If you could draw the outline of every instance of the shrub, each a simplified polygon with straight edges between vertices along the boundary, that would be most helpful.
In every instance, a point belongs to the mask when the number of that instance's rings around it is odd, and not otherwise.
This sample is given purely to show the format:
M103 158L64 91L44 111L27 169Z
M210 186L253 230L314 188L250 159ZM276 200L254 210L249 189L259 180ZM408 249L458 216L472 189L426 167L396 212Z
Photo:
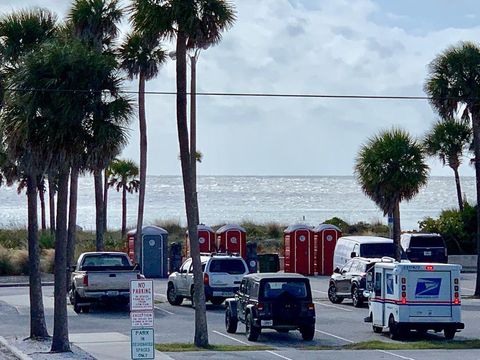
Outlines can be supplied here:
M14 270L14 266L12 261L11 252L11 251L6 249L2 247L0 247L0 275L4 276L5 275L9 275L13 274Z
M54 271L54 259L55 251L52 249L42 250L42 254L40 262L41 272L46 273L53 273Z
M54 235L53 235L49 232L40 232L39 237L39 245L41 249L53 249L55 246L55 240Z
M282 238L283 232L284 227L277 223L268 223L264 226L266 226L266 233L269 238L278 239Z
M16 250L12 252L12 263L13 267L12 271L13 271L12 275L28 275L29 273L29 263L28 252L25 250Z

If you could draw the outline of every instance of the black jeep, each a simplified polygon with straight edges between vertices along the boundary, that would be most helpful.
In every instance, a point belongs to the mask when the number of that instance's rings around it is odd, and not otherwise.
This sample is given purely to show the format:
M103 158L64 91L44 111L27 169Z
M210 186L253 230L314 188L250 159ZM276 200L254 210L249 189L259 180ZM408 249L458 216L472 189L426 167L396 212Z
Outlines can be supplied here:
M291 330L300 330L303 339L309 341L313 339L315 331L315 309L312 299L310 284L308 278L298 274L278 273L255 273L244 276L239 289L234 298L230 298L226 300L225 324L227 333L236 333L238 321L245 323L247 339L251 341L256 341L263 328L273 329L286 333Z

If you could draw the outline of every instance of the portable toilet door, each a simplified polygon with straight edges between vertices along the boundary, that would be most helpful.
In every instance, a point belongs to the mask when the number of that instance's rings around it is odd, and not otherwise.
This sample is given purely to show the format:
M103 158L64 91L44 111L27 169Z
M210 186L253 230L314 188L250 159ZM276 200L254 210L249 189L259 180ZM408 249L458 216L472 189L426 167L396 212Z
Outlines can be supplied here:
M330 224L321 224L313 229L314 235L314 241L316 249L315 254L316 271L317 271L319 275L331 275L333 272L333 259L334 251L336 244L337 240L342 236L341 230L334 225Z
M290 225L285 231L284 229L284 244L285 260L284 271L287 272L297 273L305 275L314 275L315 268L314 264L315 256L314 258L315 251L313 237L313 232L310 226L302 224Z
M220 252L234 253L238 253L242 258L246 259L247 254L246 247L246 230L242 227L238 225L232 224L228 224L223 226L216 231L217 245L217 250Z
M199 245L200 251L202 253L211 253L216 252L215 237L215 233L212 228L203 224L199 224L197 227L197 237ZM190 255L190 243L188 235L188 229L186 235L186 244L185 242L186 256L189 257Z
M147 277L154 278L163 278L168 277L168 232L162 228L154 226L146 226L142 228L142 251L140 261L140 267L141 273ZM128 232L128 238L134 238L136 233L136 228Z

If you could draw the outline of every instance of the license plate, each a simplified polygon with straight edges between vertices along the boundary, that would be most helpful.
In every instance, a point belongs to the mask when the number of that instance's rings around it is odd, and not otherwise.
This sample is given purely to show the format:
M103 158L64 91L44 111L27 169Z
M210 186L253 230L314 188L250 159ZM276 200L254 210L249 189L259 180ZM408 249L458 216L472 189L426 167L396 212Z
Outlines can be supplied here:
M273 326L273 320L261 320L261 326Z
M111 297L118 296L119 294L119 292L117 291L107 291L107 296Z
M424 256L431 256L432 254L432 252L430 251L424 251Z
M233 292L225 291L214 291L213 294L214 297L232 297L234 296Z

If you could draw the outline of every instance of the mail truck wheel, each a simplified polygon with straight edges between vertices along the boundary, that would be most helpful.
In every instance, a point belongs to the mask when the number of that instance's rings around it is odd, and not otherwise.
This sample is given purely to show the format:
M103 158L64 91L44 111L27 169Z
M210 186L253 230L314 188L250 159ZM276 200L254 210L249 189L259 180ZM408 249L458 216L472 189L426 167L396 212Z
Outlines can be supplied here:
M452 328L445 328L444 331L444 335L447 340L452 340L454 338L456 331L456 329Z
M398 324L394 319L393 315L391 315L388 322L389 328L390 338L394 340L398 339L400 336L400 330Z
M168 302L172 305L180 305L183 301L183 297L179 296L177 296L176 291L176 290L173 284L170 283L168 286L167 293L167 298Z
M227 308L225 314L225 321L226 331L229 333L235 333L237 329L238 321L239 320L235 317L233 317L233 315L231 312L230 308Z
M328 297L331 302L335 304L338 304L342 302L343 300L343 298L337 296L337 292L335 284L331 283L328 289Z

